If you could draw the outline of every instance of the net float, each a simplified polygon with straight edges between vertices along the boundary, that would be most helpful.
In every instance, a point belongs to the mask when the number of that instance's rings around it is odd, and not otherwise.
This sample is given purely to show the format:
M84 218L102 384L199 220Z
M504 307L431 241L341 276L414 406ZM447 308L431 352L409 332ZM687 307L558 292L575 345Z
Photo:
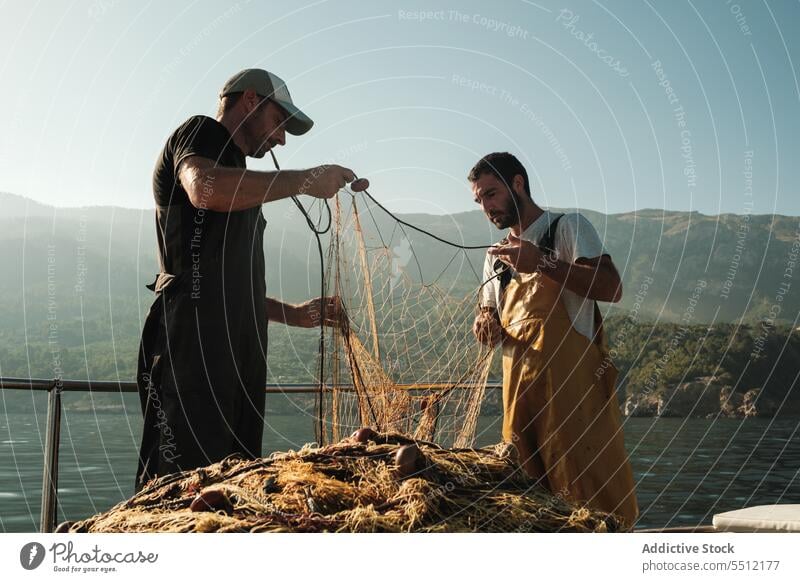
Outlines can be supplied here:
M353 181L350 185L350 190L354 192L361 192L366 190L370 185L368 180L364 178L360 178Z
M368 427L362 427L351 434L351 439L352 439L359 443L366 443L371 440L371 441L375 441L378 435L374 430Z
M55 528L54 533L69 533L71 526L76 522L72 521L63 521L65 522L60 523L56 529Z
M228 514L233 513L233 506L227 495L222 491L218 489L206 489L196 496L191 503L189 509L193 512L212 512L223 511Z
M395 466L398 476L404 478L415 475L424 469L425 465L425 459L424 455L416 444L410 444L399 447L395 455Z

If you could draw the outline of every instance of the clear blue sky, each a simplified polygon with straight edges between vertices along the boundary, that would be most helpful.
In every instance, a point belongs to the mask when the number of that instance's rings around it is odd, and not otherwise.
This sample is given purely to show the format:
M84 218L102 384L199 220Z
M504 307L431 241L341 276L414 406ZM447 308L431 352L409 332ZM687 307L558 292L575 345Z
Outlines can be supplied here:
M335 160L372 179L372 193L397 211L454 212L474 208L464 175L480 155L496 150L509 150L525 161L540 204L618 212L654 207L710 213L747 211L800 215L798 139L800 132L800 38L800 3L794 1L754 2L648 0L641 2L375 2L149 2L121 0L15 1L2 3L0 74L0 189L59 206L104 205L152 207L150 177L156 155L173 128L193 113L214 114L218 88L234 71L251 66L265 67L286 79L294 98L317 123L310 135L290 139L277 153L283 167L304 167ZM742 173L752 150L752 194ZM269 158L250 162L253 169L269 169Z

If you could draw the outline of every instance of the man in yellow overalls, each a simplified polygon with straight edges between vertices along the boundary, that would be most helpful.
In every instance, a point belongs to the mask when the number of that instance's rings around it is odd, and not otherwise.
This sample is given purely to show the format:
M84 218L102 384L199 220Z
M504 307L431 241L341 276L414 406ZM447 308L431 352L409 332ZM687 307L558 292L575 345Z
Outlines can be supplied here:
M475 200L497 229L510 229L507 238L487 251L480 309L472 328L478 340L490 346L503 341L503 439L516 445L525 471L554 493L567 499L618 515L630 529L638 516L633 477L625 448L615 384L618 372L609 358L601 316L595 301L619 302L623 292L619 274L591 223L579 213L559 215L539 207L532 199L526 169L509 153L492 153L479 160L468 176Z

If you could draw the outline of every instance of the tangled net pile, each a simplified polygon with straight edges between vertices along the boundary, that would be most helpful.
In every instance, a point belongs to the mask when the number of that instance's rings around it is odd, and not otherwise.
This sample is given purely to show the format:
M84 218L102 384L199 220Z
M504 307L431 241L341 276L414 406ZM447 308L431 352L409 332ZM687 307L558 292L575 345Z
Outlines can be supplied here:
M79 522L62 524L59 530L73 532L509 532L597 532L618 531L620 524L613 515L569 504L532 483L514 461L513 448L447 449L401 436L358 432L362 434L322 448L308 448L250 461L232 457L204 468L152 480L141 492L107 512Z
M472 531L493 532L617 531L622 526L615 516L570 503L535 484L518 465L511 444L479 449L473 448L493 350L478 344L471 335L481 277L472 263L482 260L482 251L442 244L450 250L417 255L411 235L399 222L380 225L368 204L365 208L374 229L363 229L355 196L347 203L336 197L327 259L326 294L339 295L346 310L340 325L320 343L321 372L316 402L316 445L254 461L231 457L208 467L155 479L132 498L103 513L80 522L62 524L61 531L80 532L321 532L397 532ZM476 279L465 283L462 276L471 272Z

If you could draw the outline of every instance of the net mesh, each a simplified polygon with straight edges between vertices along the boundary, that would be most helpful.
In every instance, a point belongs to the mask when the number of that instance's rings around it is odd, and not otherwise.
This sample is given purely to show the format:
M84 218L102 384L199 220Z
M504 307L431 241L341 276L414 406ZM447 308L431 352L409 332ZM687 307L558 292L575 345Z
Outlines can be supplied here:
M469 332L476 309L480 277L470 268L478 285L457 286L458 277L443 277L445 271L470 265L464 248L457 250L443 268L429 269L401 227L385 238L377 225L372 235L363 229L357 198L335 199L327 263L326 292L340 297L345 308L340 323L321 343L323 377L317 397L318 445L247 461L236 454L212 465L155 479L131 499L83 521L61 523L57 532L270 532L293 531L316 532L525 532L546 531L596 532L619 531L626 527L615 516L567 501L566 495L554 495L522 470L515 447L507 443L476 449L473 443L490 367L492 350L481 346ZM359 426L367 428L346 439Z
M317 404L321 422L317 437L321 443L336 442L360 426L369 426L381 432L402 433L419 439L433 440L445 446L464 447L472 445L490 368L492 351L476 342L470 332L477 305L476 294L480 279L464 250L456 250L444 267L425 269L406 230L397 222L387 237L374 221L371 209L355 196L337 198L334 202L332 228L327 260L327 293L341 297L345 312L341 326L333 330L325 344L326 373ZM465 294L452 282L464 277L475 279ZM376 227L370 231L362 226L365 212ZM441 286L440 281L450 281L450 287Z
M399 447L414 442L401 435L375 435L369 443L356 443L349 439L321 448L309 447L256 460L246 460L233 456L210 466L153 480L138 494L103 513L75 522L63 522L56 531L66 533L161 532L578 532L613 532L622 530L622 524L611 514L567 502L564 498L553 495L527 477L514 460L497 447L481 449L446 449L417 440L421 461L413 474L400 477L394 460Z

